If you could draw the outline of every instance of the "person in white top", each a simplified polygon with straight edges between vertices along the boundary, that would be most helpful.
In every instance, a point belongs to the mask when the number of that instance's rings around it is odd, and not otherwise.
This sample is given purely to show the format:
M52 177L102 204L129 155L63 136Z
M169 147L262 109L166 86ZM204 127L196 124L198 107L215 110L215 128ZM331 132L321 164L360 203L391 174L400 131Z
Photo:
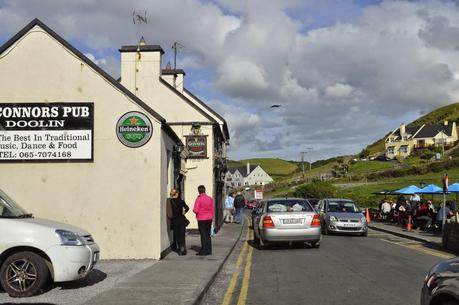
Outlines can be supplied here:
M419 202L420 200L420 196L417 194L412 194L414 195L410 196L410 202Z
M391 210L391 206L389 202L386 199L381 206L381 215L383 220L386 220Z

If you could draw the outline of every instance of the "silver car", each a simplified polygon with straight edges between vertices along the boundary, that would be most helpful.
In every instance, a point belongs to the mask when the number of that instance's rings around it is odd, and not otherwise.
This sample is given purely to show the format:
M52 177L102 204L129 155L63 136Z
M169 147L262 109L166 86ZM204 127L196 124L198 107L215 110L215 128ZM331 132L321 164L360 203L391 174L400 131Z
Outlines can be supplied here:
M261 200L252 212L252 221L254 232L254 241L260 245L262 249L266 244L276 242L308 242L314 247L319 247L321 239L321 228L319 215L316 213L307 200L303 199L290 198L276 199Z
M366 236L368 231L368 225L365 217L359 208L352 200L346 199L324 199L319 202L318 206L318 210L321 220L323 234L335 233L354 234L364 236Z

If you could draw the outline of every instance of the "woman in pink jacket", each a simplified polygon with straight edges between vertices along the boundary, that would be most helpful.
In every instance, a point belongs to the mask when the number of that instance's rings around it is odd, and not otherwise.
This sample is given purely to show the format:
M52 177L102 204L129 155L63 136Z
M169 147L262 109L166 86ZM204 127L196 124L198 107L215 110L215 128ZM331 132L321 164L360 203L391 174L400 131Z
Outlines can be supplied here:
M212 198L206 194L206 190L204 186L200 185L198 189L199 194L195 201L193 211L196 215L198 223L198 228L200 233L201 243L201 250L195 255L202 256L211 255L212 253L211 236L210 238L212 222L214 217L214 202Z

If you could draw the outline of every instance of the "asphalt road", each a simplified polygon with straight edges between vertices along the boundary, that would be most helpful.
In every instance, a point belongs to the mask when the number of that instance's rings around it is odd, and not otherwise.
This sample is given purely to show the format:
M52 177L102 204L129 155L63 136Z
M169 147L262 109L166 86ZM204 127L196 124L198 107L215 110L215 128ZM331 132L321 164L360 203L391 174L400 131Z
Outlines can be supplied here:
M203 304L208 305L284 304L293 305L299 304L344 305L399 305L419 304L419 296L425 275L432 265L451 256L450 254L427 248L422 244L371 230L368 237L336 236L324 236L321 247L317 250L306 246L274 246L264 250L259 250L253 247L250 230L241 241L204 299Z

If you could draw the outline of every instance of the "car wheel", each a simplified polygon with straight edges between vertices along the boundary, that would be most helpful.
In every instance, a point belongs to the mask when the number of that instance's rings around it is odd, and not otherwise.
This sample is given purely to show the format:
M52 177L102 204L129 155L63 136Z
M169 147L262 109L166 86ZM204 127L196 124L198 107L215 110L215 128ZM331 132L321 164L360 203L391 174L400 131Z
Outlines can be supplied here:
M4 290L12 297L29 297L34 295L41 291L41 290L48 281L49 277L49 271L44 259L35 253L27 251L23 251L14 254L6 258L0 269L0 282Z
M319 248L321 243L319 242L321 241L314 241L310 243L311 247L314 248Z
M260 244L260 240L254 233L253 242L256 244Z
M267 243L265 242L260 238L259 240L258 247L259 250L265 250L267 246Z

